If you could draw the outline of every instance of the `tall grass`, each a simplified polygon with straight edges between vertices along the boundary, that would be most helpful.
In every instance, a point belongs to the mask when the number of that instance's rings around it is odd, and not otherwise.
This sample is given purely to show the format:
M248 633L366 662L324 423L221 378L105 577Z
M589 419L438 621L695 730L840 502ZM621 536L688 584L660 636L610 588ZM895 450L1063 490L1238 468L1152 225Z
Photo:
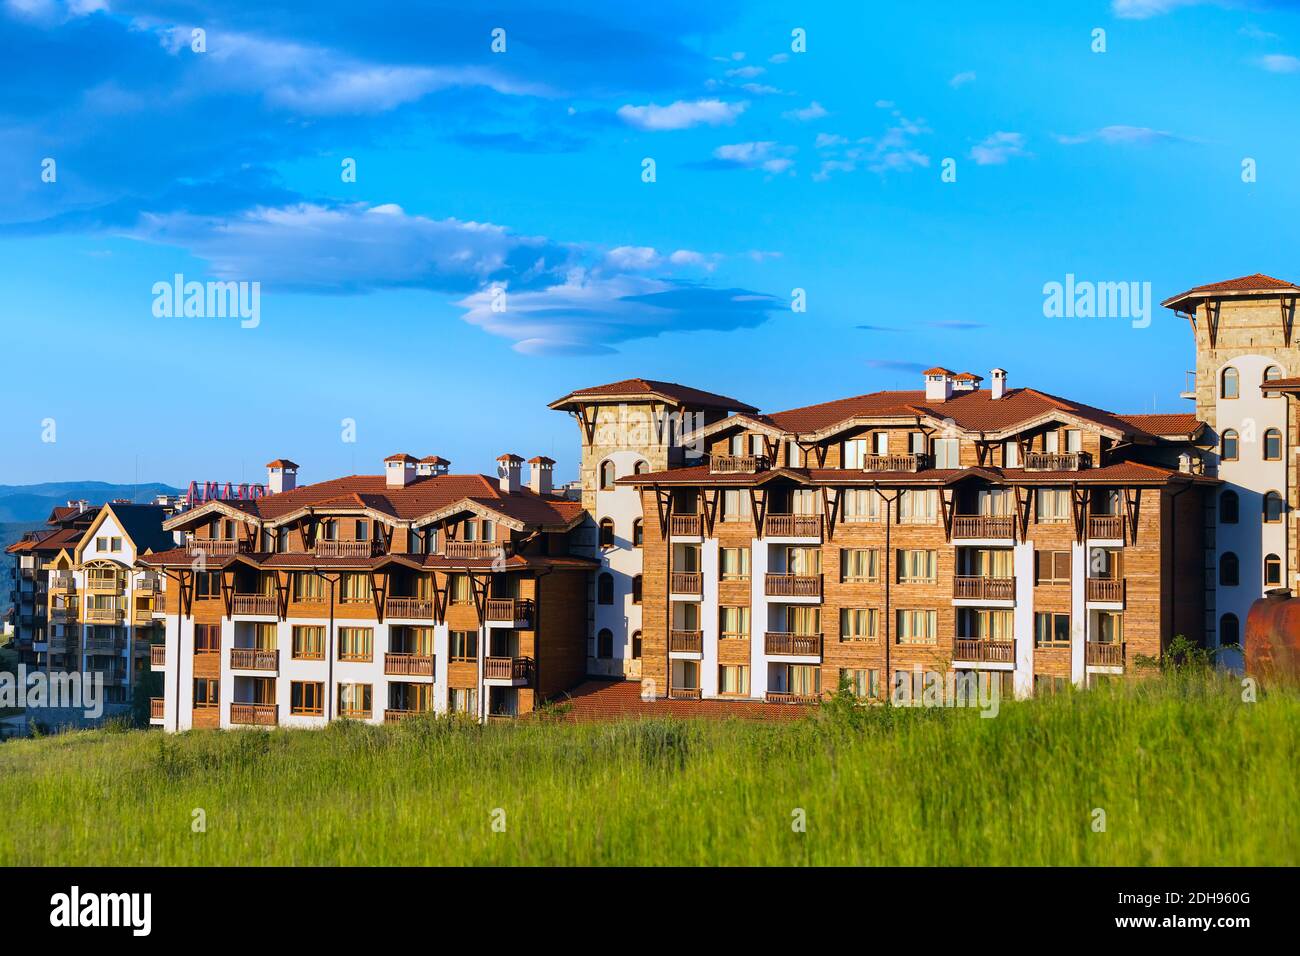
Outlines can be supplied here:
M1237 684L1167 678L1020 703L1004 703L997 719L981 719L976 711L830 707L808 720L772 723L657 720L579 725L532 721L482 727L436 718L380 728L342 722L322 731L83 732L0 745L0 864L866 864L1247 865L1300 863L1299 696L1285 693L1243 704ZM206 814L206 833L191 827L197 808ZM796 810L803 810L807 832L795 831ZM1097 809L1104 811L1105 832L1094 831Z

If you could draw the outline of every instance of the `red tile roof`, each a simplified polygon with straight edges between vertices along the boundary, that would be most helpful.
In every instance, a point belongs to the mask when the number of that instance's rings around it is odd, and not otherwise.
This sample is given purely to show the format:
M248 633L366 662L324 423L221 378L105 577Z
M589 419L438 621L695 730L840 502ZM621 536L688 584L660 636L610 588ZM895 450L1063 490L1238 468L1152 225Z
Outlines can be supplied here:
M1150 414L1129 414L1117 416L1122 420L1153 436L1189 436L1196 432L1203 424L1193 413L1152 413Z
M1261 388L1265 390L1291 390L1300 389L1300 377L1286 378L1276 379L1262 383Z
M267 463L264 467L270 468L274 467L285 468L292 468L297 469L299 466L294 462L288 459L279 458Z
M1289 282L1259 273L1251 275L1198 286L1165 300L1162 305L1169 308L1175 308L1186 299L1212 297L1215 293L1238 294L1273 292L1289 292L1300 293L1300 288Z
M1023 469L1003 469L989 466L954 469L927 469L916 472L869 472L859 469L781 468L749 474L724 473L712 475L707 464L628 476L618 479L616 483L622 485L662 484L667 485L752 486L781 475L818 484L942 485L975 477L1008 484L1117 483L1162 484L1173 478L1184 478L1204 482L1218 481L1138 462L1119 462L1103 466L1073 471L1027 471Z
M684 406L749 412L756 411L754 407L733 398L674 383L640 378L633 378L617 382L578 389L551 403L549 407L556 408L572 404L575 400L641 396L651 396L669 399Z

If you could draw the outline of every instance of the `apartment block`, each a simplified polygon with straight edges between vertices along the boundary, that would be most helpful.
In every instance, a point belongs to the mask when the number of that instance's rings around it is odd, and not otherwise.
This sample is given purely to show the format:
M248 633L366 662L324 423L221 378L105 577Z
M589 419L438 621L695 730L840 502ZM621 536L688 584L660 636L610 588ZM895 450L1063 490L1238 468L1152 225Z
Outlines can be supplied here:
M73 547L95 516L95 512L85 500L77 500L53 509L46 522L46 528L27 533L5 551L12 556L10 597L14 627L14 646L20 662L30 667L44 665L50 628L49 601L49 565L61 551Z

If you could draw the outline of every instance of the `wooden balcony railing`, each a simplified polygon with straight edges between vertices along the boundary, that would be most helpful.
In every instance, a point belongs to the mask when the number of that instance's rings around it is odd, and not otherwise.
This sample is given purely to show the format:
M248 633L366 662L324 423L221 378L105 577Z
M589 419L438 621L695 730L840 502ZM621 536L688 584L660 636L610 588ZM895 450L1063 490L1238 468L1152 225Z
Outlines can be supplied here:
M486 620L492 622L499 622L516 623L526 625L531 622L532 612L532 602L526 599L510 598L490 598L486 601L485 608Z
M86 623L95 624L121 624L124 620L125 614L123 608L96 608L92 607L85 610L84 619Z
M114 637L90 637L85 641L84 649L87 654L119 654L124 648L125 644L123 639Z
M274 595L244 594L236 593L233 597L232 609L234 614L265 615L274 615L278 614L277 599Z
M765 653L770 655L821 657L822 634L800 634L788 632L765 632Z
M1000 663L1014 663L1014 640L995 640L959 637L955 639L954 660Z
M399 676L415 676L432 677L434 673L434 657L430 655L396 652L385 653L384 663L385 674Z
M701 653L703 640L701 630L694 630L672 629L670 633L670 640L669 645L670 651L686 653Z
M764 534L771 537L799 537L820 538L822 534L822 517L818 515L770 514L765 519Z
M1086 578L1086 601L1114 603L1123 603L1125 596L1125 579Z
M248 542L244 539L210 539L193 537L188 540L186 546L191 551L199 551L208 556L218 557L246 553L249 549Z
M1028 452L1025 457L1024 470L1029 471L1074 471L1091 468L1092 458L1091 453L1080 451L1076 452L1053 453L1049 452Z
M400 596L390 596L385 599L385 614L391 618L404 618L426 620L432 620L434 616L434 601L430 598L424 598Z
M92 577L87 580L86 589L89 593L100 594L117 594L123 590L123 579L119 577Z
M416 716L429 712L425 710L392 709L384 709L384 719L386 723L394 723L407 718Z
M978 576L954 576L953 581L953 598L958 599L989 600L1015 600L1015 579Z
M461 559L492 559L505 549L501 542L491 541L446 541L444 548L444 556L448 558Z
M151 574L146 574L136 579L134 588L137 593L141 594L152 593L158 589L159 583L157 575Z
M672 687L669 691L669 696L671 699L684 700L701 700L701 692L700 688L684 688Z
M164 719L165 711L165 698L155 697L150 698L150 716L151 720L159 720Z
M484 663L484 679L526 680L530 678L533 670L533 659L528 657L486 657Z
M1122 540L1124 536L1124 517L1117 515L1091 515L1088 519L1088 537L1098 539L1109 539Z
M916 472L930 467L930 456L926 454L892 455L873 455L866 455L863 460L863 470L869 472Z
M60 592L73 592L76 588L74 577L70 574L64 574L60 573L52 576L49 583L50 590Z
M952 534L953 539L1011 539L1014 533L1014 518L1010 516L980 515L957 515L953 517Z
M767 573L765 577L765 595L775 597L821 597L822 580L820 575L810 575Z
M1124 642L1104 643L1089 640L1086 644L1086 664L1096 666L1124 666Z
M670 592L676 594L702 594L703 574L698 572L671 572Z
M712 455L710 461L710 472L718 474L751 474L765 469L769 466L767 456L755 455Z
M267 726L275 726L277 722L277 704L267 704L232 702L230 718L232 724Z
M238 648L230 648L230 665L232 669L255 670L268 670L273 671L278 669L279 655L278 649Z
M372 557L379 553L379 546L377 541L352 541L327 540L316 542L314 549L315 556L319 558L367 558Z
M818 704L822 697L818 694L802 694L782 692L766 692L765 697L766 701L770 703L809 705Z
M670 515L670 535L677 536L697 537L701 535L702 524L700 515L696 514Z
M166 661L166 647L162 644L154 644L150 646L150 661L151 667L165 667Z
M153 611L151 607L146 607L140 608L138 607L133 609L132 616L132 624L139 626L148 626L153 624Z

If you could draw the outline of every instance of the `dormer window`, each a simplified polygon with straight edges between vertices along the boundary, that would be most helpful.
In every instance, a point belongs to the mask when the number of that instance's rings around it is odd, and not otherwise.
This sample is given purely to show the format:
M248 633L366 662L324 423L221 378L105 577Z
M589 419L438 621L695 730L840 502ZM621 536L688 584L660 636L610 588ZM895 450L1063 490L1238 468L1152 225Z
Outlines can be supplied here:
M370 526L369 521L364 519L358 519L355 525L355 540L364 542L369 540Z
M1044 434L1043 438L1044 442L1043 447L1045 453L1057 453L1059 450L1059 434L1055 431L1049 431Z
M1082 438L1081 431L1076 429L1070 429L1065 432L1066 438L1066 452L1075 453L1082 451Z

